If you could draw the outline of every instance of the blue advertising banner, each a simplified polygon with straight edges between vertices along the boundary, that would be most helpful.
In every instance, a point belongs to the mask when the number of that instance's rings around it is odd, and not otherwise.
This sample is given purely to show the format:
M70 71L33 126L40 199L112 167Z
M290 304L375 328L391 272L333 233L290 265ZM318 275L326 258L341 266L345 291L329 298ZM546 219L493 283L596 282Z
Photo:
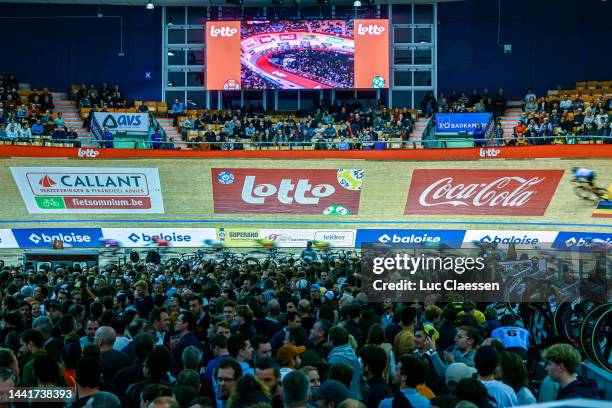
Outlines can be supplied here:
M576 232L559 232L557 237L552 246L553 248L562 250L577 251L606 250L612 250L612 234L600 233Z
M20 248L52 248L54 240L58 239L62 241L65 248L69 247L76 248L89 248L102 246L101 240L103 236L101 228L39 228L37 229L12 229L13 234Z
M358 229L357 233L355 246L360 247L366 243L378 243L387 244L395 246L419 246L431 244L444 244L454 248L460 248L463 242L466 230L423 230L417 229L413 230L409 229Z
M484 129L492 117L492 113L439 113L435 115L436 125L436 132L441 133L448 132L446 133L467 132L472 132L476 129L476 124L480 123Z

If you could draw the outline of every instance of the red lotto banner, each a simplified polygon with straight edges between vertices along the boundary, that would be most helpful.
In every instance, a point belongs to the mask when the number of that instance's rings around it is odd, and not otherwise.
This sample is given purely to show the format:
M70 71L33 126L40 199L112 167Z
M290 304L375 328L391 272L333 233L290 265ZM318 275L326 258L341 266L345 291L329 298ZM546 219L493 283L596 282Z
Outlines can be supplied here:
M239 168L212 168L212 177L214 209L215 213L270 214L274 213L297 214L353 215L358 214L363 174L363 169L261 169Z
M463 170L449 169L447 170L414 170L404 214L457 215L486 215L543 216L555 192L564 170Z

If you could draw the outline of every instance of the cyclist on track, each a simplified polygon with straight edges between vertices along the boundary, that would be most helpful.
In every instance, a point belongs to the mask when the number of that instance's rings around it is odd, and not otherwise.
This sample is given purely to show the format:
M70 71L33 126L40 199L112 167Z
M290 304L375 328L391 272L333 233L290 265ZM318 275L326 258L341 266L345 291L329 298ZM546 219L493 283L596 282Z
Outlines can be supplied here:
M596 173L592 169L579 167L573 167L572 172L574 177L573 182L581 182L586 181L592 190L595 186L594 181L596 177Z

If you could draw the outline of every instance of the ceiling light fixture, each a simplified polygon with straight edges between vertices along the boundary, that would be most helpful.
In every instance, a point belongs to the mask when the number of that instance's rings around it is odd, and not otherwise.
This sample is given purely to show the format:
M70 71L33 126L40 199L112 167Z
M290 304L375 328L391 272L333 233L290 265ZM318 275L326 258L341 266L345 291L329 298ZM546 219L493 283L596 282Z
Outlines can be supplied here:
M173 56L175 55L170 49L167 53L167 55L172 57Z
M154 5L152 1L148 1L146 5L146 9L149 10L153 10L155 6Z
M362 5L361 1L357 0L355 0L353 4L354 7L361 7Z

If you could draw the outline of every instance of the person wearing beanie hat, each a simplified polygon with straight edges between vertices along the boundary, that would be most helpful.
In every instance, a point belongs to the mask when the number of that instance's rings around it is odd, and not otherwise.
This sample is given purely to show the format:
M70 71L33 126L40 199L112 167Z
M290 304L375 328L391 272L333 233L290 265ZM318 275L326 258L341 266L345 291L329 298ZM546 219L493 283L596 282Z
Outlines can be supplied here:
M285 375L292 371L299 369L301 365L301 361L299 355L301 354L306 350L304 346L295 346L291 344L286 344L279 349L277 353L276 357L279 362L281 366L280 372L281 378L281 382Z
M326 380L321 385L317 391L312 395L318 402L318 407L335 408L349 397L349 391L347 387L339 381L335 380Z

